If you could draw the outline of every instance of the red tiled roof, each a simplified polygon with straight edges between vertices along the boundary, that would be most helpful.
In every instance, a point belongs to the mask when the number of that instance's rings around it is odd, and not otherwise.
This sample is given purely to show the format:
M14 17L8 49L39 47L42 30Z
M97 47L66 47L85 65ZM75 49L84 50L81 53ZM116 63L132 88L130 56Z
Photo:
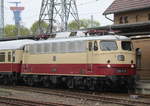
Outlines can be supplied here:
M143 9L150 8L150 0L115 0L105 11L103 14L106 15L107 14L111 14L120 12L124 12L128 11L137 10Z

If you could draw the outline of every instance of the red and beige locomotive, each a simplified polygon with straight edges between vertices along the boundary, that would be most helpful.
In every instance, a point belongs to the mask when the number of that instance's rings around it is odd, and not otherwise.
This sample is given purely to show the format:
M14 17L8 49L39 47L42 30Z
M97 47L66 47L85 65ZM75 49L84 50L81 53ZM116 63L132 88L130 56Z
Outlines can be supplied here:
M123 88L124 89L132 89L134 86L134 78L136 73L135 64L135 53L130 39L126 37L122 36L114 35L107 35L103 36L76 37L62 38L56 38L38 41L30 40L21 40L0 42L0 77L1 83L15 83L21 80L26 84L32 86L37 85L41 85L47 87L56 85L71 88L83 88L92 90L93 89L98 89L98 90Z

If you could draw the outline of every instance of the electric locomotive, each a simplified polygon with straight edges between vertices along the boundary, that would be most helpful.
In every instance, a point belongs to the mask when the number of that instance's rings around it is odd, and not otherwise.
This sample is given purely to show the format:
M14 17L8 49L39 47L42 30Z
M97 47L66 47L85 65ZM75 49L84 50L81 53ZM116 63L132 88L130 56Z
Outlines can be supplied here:
M134 78L136 74L135 61L135 53L130 39L123 36L113 35L97 36L99 35L95 36L62 38L57 38L39 41L28 44L24 46L22 57L21 76L25 83L31 86L41 84L46 87L54 86L58 85L59 86L71 88L87 89L91 90L96 89L101 90L110 89L108 90L115 89L122 89L129 90L134 88Z
M32 86L39 85L37 86L51 87L58 86L60 87L75 88L93 90L97 89L98 90L102 90L121 89L130 90L134 88L135 79L134 78L136 74L135 59L135 53L130 39L126 37L122 36L114 35L109 35L99 36L97 33L97 36L87 36L87 34L85 38L85 33L77 32L73 34L82 35L84 36L80 37L55 38L44 40L35 41L33 40L19 40L0 42L0 83L6 84L22 82L28 85ZM72 33L68 32L66 33L58 33L58 36L65 36L69 34L72 35Z

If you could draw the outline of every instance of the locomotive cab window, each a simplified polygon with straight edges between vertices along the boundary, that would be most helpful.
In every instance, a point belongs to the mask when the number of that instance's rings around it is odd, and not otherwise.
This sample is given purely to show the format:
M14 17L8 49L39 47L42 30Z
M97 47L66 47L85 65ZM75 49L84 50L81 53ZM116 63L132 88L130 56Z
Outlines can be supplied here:
M132 49L132 43L129 41L122 41L121 44L123 50L126 50L131 51Z
M90 43L89 41L88 46L89 51L92 51L92 46L93 46L91 41Z
M94 41L94 51L97 51L98 50L98 46L97 41Z
M118 49L117 45L115 41L100 41L100 47L102 51L108 51L117 50Z

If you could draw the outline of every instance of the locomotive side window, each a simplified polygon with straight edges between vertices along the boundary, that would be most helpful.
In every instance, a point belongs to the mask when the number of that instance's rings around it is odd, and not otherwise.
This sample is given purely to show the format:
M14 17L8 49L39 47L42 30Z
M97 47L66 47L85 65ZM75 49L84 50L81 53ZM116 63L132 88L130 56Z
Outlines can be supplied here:
M65 42L61 42L60 45L60 52L63 53L66 51L66 43Z
M45 46L42 48L44 48L43 52L46 53L50 52L49 51L49 45L46 43L42 45Z
M57 47L56 49L57 43L52 43L52 46L51 53L56 53L56 51Z
M0 62L5 62L5 52L0 52Z
M25 47L25 52L30 51L28 52L32 54L47 53L69 53L78 52L82 52L86 51L86 42L84 41L77 41L73 42L69 41L67 42L54 42L50 43L36 44L32 44ZM27 50L28 49L30 50Z
M131 51L132 49L132 43L129 41L122 41L121 44L123 50L126 50Z
M69 46L68 44L68 48L69 52L74 52L75 49L73 48L75 47L74 42L68 42Z
M29 45L28 45L26 46L25 46L24 50L27 54L29 51Z
M89 51L92 51L92 42L89 42L88 45Z
M105 51L109 51L116 50L118 49L117 45L115 41L102 41L101 40L100 45L101 50Z
M37 44L36 47L37 54L38 53L42 53L42 45L41 44Z
M80 52L85 52L86 50L86 42L84 41L77 41L76 44L76 48L77 50L75 51Z
M29 53L34 54L36 53L36 45L29 45Z
M98 50L98 46L97 41L94 41L94 51L97 51Z

